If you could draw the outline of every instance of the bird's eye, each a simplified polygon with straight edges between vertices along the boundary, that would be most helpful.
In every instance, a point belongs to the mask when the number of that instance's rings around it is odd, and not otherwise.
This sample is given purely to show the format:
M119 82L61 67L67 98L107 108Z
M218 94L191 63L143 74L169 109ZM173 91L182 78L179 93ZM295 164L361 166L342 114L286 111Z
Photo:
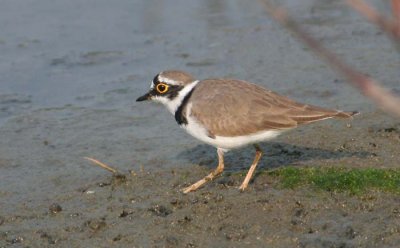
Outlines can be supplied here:
M159 92L161 94L166 93L168 91L169 87L167 84L161 83L157 85L156 88L157 92Z

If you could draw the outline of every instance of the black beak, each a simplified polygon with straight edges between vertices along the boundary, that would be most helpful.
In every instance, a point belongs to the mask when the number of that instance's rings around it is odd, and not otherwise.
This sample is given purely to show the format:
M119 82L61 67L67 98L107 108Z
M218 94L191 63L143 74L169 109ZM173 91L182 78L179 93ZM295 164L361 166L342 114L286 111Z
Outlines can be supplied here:
M144 95L136 99L137 102L148 100L152 99L151 98L151 95L149 91L148 93L147 93Z

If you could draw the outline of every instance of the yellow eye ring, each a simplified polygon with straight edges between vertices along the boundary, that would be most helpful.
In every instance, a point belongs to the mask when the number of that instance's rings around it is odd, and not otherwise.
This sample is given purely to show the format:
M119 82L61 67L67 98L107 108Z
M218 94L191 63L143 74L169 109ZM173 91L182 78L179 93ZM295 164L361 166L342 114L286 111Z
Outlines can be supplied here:
M161 94L166 93L168 91L169 87L167 84L161 83L157 85L156 88L157 92Z

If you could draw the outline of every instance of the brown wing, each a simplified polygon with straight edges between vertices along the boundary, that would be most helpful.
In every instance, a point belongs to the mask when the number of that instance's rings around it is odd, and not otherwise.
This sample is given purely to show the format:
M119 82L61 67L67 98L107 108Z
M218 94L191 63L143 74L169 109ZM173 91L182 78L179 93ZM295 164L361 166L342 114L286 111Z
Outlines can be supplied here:
M334 117L348 118L353 114L334 110L330 110L314 106L298 103L280 95L256 85L244 81L236 80L210 80L199 81L191 97L192 106L191 113L200 123L204 125L211 135L226 136L238 136L261 131L266 129L279 130L294 128L298 125Z

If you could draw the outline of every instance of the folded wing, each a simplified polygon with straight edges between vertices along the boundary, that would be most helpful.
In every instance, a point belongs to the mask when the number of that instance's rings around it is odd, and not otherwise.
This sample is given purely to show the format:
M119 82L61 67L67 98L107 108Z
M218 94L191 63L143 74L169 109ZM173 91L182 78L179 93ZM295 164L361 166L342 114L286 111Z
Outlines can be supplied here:
M190 114L206 127L209 133L214 136L239 136L262 131L267 129L276 130L283 130L293 128L301 124L305 124L329 118L348 118L358 112L345 112L336 110L332 110L310 105L298 103L288 98L253 84L238 80L204 80L199 83L191 96L192 106Z

